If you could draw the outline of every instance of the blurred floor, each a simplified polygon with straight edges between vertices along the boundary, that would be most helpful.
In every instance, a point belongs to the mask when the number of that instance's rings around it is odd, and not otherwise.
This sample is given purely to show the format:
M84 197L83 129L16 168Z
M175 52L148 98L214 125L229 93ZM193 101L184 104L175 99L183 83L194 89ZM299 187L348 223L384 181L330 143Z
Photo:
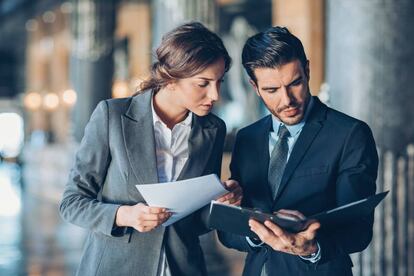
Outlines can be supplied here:
M17 165L4 163L0 167L0 249L0 275L73 275L79 260L84 236L84 231L77 227L61 222L57 210L57 203L47 199L26 192L19 177L21 170Z
M27 163L22 168L15 164L4 162L0 164L0 276L29 275L74 275L81 256L83 243L86 232L82 229L64 222L60 218L58 212L58 205L64 182L66 181L68 158L59 157L65 150L54 149L47 151L38 152L27 150L30 158L26 158ZM207 266L211 276L241 275L244 256L236 251L226 249L219 244L214 235L201 236L201 242L205 251ZM36 163L31 163L34 159L38 159Z

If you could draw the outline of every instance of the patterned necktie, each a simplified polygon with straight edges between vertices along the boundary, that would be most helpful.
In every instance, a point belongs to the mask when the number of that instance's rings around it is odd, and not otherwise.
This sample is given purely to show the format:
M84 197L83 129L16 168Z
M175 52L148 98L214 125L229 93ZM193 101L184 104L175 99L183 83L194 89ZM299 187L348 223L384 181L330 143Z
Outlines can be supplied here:
M284 170L286 165L289 147L288 146L288 138L290 134L286 126L282 125L279 128L278 136L278 140L275 145L270 158L268 174L268 181L271 187L273 199L275 199L281 182Z

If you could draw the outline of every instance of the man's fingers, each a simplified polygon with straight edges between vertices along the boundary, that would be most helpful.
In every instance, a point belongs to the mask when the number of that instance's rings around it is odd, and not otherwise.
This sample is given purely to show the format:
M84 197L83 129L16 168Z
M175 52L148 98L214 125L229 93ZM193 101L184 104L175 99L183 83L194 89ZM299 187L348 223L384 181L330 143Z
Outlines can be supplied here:
M273 223L269 221L265 221L265 223L264 223L266 227L270 229L275 235L279 236L284 235L284 232L280 227Z
M276 235L268 228L260 223L255 221L251 219L250 221L249 219L249 227L250 225L252 231L257 234L257 235L260 239L261 240L270 246L275 250L280 250L280 238Z
M315 238L317 231L320 227L321 226L319 222L314 222L310 224L307 229L303 232L303 236L308 240L313 240Z
M300 212L296 210L280 209L282 210L277 211L277 213L284 214L284 215L293 216L299 219L305 219L306 217Z
M249 222L250 229L257 234L262 241L265 241L265 237L269 234L269 230L260 223L252 219L250 219Z
M318 230L321 226L322 225L318 222L313 222L309 225L308 229L312 231L314 231Z

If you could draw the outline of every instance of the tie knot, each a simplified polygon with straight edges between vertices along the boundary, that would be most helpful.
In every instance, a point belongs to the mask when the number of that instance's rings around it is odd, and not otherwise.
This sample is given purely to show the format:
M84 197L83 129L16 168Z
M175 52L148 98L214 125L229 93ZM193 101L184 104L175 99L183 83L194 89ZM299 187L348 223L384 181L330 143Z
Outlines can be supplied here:
M279 127L278 136L281 140L282 139L288 138L290 136L290 132L289 131L284 124Z

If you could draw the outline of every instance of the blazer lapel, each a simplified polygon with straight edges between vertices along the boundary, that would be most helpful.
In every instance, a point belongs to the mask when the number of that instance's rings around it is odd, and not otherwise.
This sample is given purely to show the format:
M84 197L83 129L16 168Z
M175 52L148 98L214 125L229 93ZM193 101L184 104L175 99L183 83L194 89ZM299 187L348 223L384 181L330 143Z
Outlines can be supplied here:
M326 106L320 102L317 97L313 97L314 99L314 105L312 110L306 123L295 144L285 168L285 169L277 195L274 202L274 206L287 184L290 178L302 159L308 149L316 137L320 130L322 126L322 121L324 120L326 112Z
M254 166L253 173L256 172L256 178L257 180L256 185L258 185L257 189L260 191L263 191L262 196L264 198L263 205L258 207L266 212L271 211L272 203L273 202L271 189L268 180L268 170L270 157L269 150L269 135L272 128L272 124L271 115L268 115L264 120L262 125L258 127L257 133L257 137L260 139L257 144L257 154L252 154L253 158L257 157L254 162Z
M146 92L133 97L129 108L122 118L122 129L124 137L124 141L129 162L132 168L133 173L140 184L158 183L158 181L155 146L155 143L151 105L152 92Z
M193 123L188 142L189 150L189 157L182 170L177 180L186 179L202 175L205 169L207 162L210 158L217 133L217 127L209 122L207 117L200 117L194 114L193 115Z

